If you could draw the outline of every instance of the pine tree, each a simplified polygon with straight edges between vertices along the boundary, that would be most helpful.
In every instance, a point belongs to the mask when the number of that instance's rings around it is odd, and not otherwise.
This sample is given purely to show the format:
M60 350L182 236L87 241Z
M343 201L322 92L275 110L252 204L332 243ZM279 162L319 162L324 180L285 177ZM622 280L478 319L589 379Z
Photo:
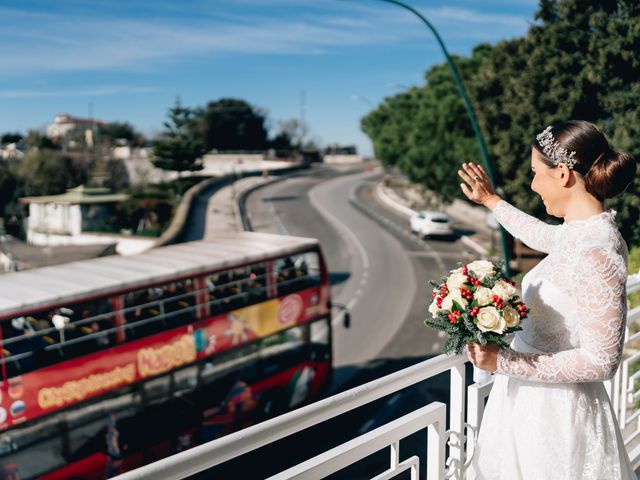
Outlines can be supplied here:
M152 161L155 166L165 170L176 171L179 175L184 171L197 171L203 168L201 158L206 152L202 138L196 126L193 112L189 109L182 106L178 97L173 107L169 109L168 120L164 123L165 130L153 143L153 153L155 157Z

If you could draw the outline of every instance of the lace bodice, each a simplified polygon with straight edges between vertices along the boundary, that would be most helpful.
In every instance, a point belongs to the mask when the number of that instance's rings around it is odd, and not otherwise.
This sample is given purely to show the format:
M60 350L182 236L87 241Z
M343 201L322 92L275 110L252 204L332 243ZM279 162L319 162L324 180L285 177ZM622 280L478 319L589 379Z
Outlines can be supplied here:
M530 309L529 316L523 323L523 330L516 333L517 352L502 350L498 355L497 373L538 381L559 383L601 381L612 378L620 363L626 320L627 302L626 293L628 249L614 222L616 212L612 210L595 215L587 219L569 222L561 225L549 225L519 210L502 199L494 208L494 217L507 231L530 247L548 254L540 263L525 275L522 281L522 299Z

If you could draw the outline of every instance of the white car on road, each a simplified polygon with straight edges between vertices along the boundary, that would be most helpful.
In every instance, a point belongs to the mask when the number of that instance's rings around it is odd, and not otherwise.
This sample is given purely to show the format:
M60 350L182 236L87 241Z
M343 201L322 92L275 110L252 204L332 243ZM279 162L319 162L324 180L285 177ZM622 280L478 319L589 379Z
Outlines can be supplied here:
M453 233L450 222L449 217L446 213L435 211L419 211L411 216L410 219L411 231L424 238L432 236L451 236Z

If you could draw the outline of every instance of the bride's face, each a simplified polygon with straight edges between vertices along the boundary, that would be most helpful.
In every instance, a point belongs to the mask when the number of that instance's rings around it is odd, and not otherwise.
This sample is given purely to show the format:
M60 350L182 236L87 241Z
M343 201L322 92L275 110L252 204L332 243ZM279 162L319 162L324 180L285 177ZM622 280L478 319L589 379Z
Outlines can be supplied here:
M564 204L566 200L566 192L562 186L559 168L550 168L543 161L539 152L534 148L532 148L531 155L531 167L533 178L531 185L531 189L540 196L546 208L548 214L558 217L564 217Z

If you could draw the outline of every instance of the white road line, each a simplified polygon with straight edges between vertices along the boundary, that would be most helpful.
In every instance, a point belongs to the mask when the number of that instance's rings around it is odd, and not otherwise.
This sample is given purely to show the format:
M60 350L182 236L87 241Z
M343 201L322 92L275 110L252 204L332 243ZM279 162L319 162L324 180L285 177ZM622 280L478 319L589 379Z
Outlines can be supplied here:
M321 186L326 185L326 183L322 183L310 189L309 194L310 202L314 208L316 208L325 218L328 222L333 224L336 229L343 235L353 247L355 247L361 258L364 268L368 270L370 264L368 256L362 244L354 233L340 220L336 216L320 205L317 196L316 189ZM339 177L339 179L343 179L345 177Z
M360 286L363 287L367 284L370 263L368 255L362 244L355 234L340 220L336 216L321 205L318 199L317 189L324 185L326 186L327 181L313 187L308 193L309 199L311 204L338 232L349 245L357 251L361 259L363 266L363 271ZM354 308L358 301L360 295L356 294L346 305L347 309L351 312ZM342 315L333 319L332 323L335 327L341 321ZM353 187L350 192L350 198L353 194ZM338 177L337 182L345 177ZM360 173L355 175L362 175Z
M359 185L355 185L351 190L350 196L352 200L359 204L364 206L367 211L373 214L376 218L380 218L384 223L391 226L398 231L405 235L412 237L412 233L405 228L387 217L375 211L358 200L355 195L355 192ZM445 271L446 267L439 252L438 252L426 242L416 238L414 238L415 243L430 253L441 271ZM374 194L381 201L377 188L374 188Z
M289 235L289 233L278 215L273 204L271 194L267 194L267 196L263 197L263 202L267 204L267 208L272 218L272 221L276 228L279 234L284 235Z

